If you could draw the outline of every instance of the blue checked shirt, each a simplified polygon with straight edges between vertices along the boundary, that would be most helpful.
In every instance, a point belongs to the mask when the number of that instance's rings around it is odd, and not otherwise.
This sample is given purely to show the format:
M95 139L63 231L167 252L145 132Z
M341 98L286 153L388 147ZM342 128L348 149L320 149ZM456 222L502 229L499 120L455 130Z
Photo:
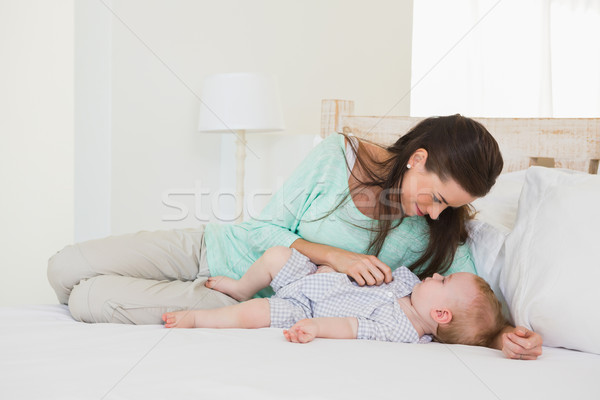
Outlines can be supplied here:
M270 298L271 312L271 327L288 328L300 319L322 317L356 317L358 321L357 338L375 340L412 343L425 343L431 341L431 335L419 337L417 332L399 305L397 299L410 295L414 286L421 281L407 267L400 267L392 272L393 281L379 286L359 286L343 273L315 273L318 267L302 254L293 249L292 255L280 272L276 275L271 284L276 293Z

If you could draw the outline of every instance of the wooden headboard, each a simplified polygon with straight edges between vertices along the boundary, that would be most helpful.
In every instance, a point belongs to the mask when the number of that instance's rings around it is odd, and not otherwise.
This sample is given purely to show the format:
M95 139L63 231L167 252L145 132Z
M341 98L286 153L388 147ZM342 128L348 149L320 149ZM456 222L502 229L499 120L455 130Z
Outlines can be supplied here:
M485 126L498 142L504 159L503 173L525 169L534 165L571 169L595 174L598 173L600 156L600 118L473 118ZM418 117L374 116L354 116L354 102L347 100L322 100L321 136L325 137L334 132L349 133L385 145L395 142L398 138L423 119Z

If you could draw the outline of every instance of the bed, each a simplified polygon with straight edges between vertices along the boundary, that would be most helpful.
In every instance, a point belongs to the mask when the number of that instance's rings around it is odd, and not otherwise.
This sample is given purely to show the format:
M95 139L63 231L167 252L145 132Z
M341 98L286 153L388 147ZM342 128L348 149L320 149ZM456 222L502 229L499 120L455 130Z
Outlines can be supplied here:
M271 399L459 398L488 399L599 399L600 389L596 381L600 370L600 317L591 314L576 324L569 322L587 309L565 309L565 305L550 304L556 317L543 314L550 299L561 298L583 294L586 307L593 309L600 303L600 295L585 289L598 285L598 249L577 255L569 268L556 268L549 264L563 262L559 244L575 246L597 242L597 235L582 228L582 220L593 228L600 222L600 214L590 206L600 199L597 171L600 157L600 119L480 119L499 141L506 159L505 172L490 195L474 203L480 214L472 223L470 244L479 270L508 305L520 310L509 314L516 321L545 332L544 355L536 361L507 360L499 350L437 343L419 345L350 340L319 339L305 345L287 343L279 329L239 330L196 329L192 330L168 330L160 326L133 326L114 324L87 324L74 321L65 305L0 307L0 398L81 399L146 399L150 398ZM418 118L354 116L352 101L323 100L321 136L343 131L386 144L416 123ZM551 223L564 233L554 238L545 224L553 208L571 203L573 194L585 194L574 211L585 210L563 222L556 216ZM581 280L547 272L554 270L567 271ZM543 267L538 266L531 257L543 258ZM561 169L528 166L553 164ZM556 295L556 285L569 284ZM540 249L529 254L538 241ZM551 296L543 296L546 286ZM534 273L544 274L544 280Z

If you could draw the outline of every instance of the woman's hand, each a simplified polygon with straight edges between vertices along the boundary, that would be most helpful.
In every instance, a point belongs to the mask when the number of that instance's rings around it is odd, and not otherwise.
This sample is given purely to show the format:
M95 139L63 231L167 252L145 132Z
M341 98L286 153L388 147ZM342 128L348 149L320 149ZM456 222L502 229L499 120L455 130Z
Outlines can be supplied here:
M391 268L374 256L357 253L334 247L310 242L300 238L293 242L290 247L294 248L311 259L312 262L318 265L326 265L332 267L335 271L343 273L354 279L358 285L379 285L391 282L392 278Z
M521 326L517 326L509 331L502 333L502 350L506 357L513 359L530 360L536 360L542 353L542 337L538 334L527 329Z
M345 250L337 249L334 260L330 265L338 272L344 273L354 279L357 284L361 286L368 285L368 286L377 285L384 283L389 283L393 280L391 268L381 261L376 256L350 252Z

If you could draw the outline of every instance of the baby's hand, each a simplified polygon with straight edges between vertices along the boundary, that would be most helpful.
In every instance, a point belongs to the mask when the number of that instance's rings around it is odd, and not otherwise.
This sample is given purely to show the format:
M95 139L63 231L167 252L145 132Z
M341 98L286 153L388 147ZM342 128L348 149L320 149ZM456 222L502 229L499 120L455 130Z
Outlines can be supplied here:
M337 272L332 268L330 267L325 265L321 265L320 267L319 265L315 273L328 273Z
M318 328L317 324L313 320L309 319L304 319L299 321L293 326L288 330L284 330L283 333L285 337L289 342L300 343L307 343L313 340L317 336Z

